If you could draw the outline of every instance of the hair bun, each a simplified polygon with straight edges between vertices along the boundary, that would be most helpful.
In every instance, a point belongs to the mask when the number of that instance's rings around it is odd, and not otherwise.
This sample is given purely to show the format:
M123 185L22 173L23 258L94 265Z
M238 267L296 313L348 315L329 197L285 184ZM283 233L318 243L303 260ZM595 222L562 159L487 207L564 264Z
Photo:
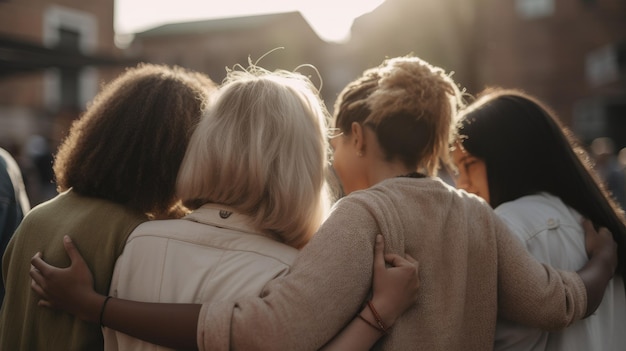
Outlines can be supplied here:
M441 118L442 113L454 114L461 103L461 93L451 77L443 69L436 67L417 57L405 56L386 60L376 70L379 77L378 87L368 99L368 105L372 113L367 120L379 124L382 118L400 113L407 113L414 116L418 119L429 118Z

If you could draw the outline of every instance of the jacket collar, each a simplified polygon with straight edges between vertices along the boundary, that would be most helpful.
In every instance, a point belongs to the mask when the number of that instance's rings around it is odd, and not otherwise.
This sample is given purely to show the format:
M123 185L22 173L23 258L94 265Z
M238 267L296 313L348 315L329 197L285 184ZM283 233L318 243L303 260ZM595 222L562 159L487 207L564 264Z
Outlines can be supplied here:
M232 208L228 206L219 204L208 203L195 210L183 218L183 219L227 229L255 234L266 235L252 226L252 219L248 216L237 212Z

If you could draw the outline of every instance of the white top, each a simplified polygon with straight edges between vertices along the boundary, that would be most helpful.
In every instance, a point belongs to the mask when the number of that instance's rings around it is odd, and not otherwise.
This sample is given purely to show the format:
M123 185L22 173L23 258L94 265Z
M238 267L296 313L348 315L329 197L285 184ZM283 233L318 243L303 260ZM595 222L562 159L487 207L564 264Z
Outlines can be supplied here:
M575 271L581 268L587 261L581 215L564 204L559 198L547 193L535 194L502 204L495 209L496 213L507 223L514 233L524 244L532 255L542 262L557 268ZM600 350L605 351L626 349L626 295L622 277L616 275L609 283L601 304L595 313L587 318L576 322L564 330L550 333L506 321L498 320L494 350Z
M182 219L150 221L139 225L130 235L123 253L116 262L110 290L110 296L148 302L191 303L204 303L260 295L266 282L287 273L298 252L295 248L280 243L254 230L247 216L242 215L227 207L207 204ZM170 350L131 337L104 327L105 350Z

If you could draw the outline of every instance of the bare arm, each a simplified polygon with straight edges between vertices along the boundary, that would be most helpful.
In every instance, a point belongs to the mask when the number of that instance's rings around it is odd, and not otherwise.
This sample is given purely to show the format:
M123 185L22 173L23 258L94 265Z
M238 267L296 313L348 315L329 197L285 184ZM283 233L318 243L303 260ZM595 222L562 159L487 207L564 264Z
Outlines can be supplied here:
M155 344L180 349L197 349L196 334L198 314L202 305L188 304L146 303L110 298L103 310L104 301L106 297L97 293L93 288L93 279L88 267L71 240L67 236L64 240L65 248L71 260L71 265L66 268L59 268L46 264L38 253L31 261L32 266L30 274L33 280L33 288L42 298L38 305L61 309L75 315L82 320L100 324L100 317L103 325Z
M97 293L90 288L93 284L91 273L83 259L71 240L67 237L63 242L72 263L69 268L57 268L46 264L38 253L32 260L33 268L31 272L34 290L43 297L39 305L66 310L89 322L100 323L114 330L122 330L131 335L152 343L173 348L197 349L196 340L197 320L201 305L186 304L145 303L113 298L105 302L106 297ZM384 241L381 235L377 235L374 256L374 275L372 304L380 315L385 326L389 329L401 314L415 302L419 286L418 271L418 263L410 255L405 259L395 254L384 254ZM359 314L369 323L357 317L339 334L324 347L324 351L341 350L368 350L385 334L371 326L376 324L376 317L367 305ZM388 269L385 265L385 260L393 266ZM56 284L66 288L59 290Z
M373 270L374 274L373 283L373 295L371 303L375 308L387 330L392 326L397 318L416 301L419 286L418 271L418 263L411 257L407 255L405 259L395 254L384 255L384 241L382 235L377 235L376 239ZM328 343L322 350L326 351L339 350L369 350L385 333L377 324L376 316L367 304L360 313L360 317L355 317L345 329ZM392 268L386 268L385 261L391 264Z
M602 301L607 284L613 276L617 267L618 260L617 253L617 245L607 228L601 228L596 231L592 223L588 220L584 220L583 225L585 232L585 241L587 253L589 260L578 272L578 273L584 284L587 292L587 309L585 315L587 317L594 313Z
M146 341L172 347L197 347L211 349L318 349L335 336L357 313L371 286L374 243L378 228L376 221L362 205L344 201L345 206L337 207L331 216L297 258L289 275L269 282L264 290L262 298L254 297L238 301L212 304L207 306L152 304L110 299L103 314L103 324L111 328ZM59 308L76 315L83 320L97 321L105 296L94 294L89 269L78 259L75 251L71 267L60 269L46 265L40 257L34 257L32 261L34 268L31 272L34 283L33 287L44 299L41 304ZM68 245L70 253L73 245ZM386 308L381 305L381 313Z

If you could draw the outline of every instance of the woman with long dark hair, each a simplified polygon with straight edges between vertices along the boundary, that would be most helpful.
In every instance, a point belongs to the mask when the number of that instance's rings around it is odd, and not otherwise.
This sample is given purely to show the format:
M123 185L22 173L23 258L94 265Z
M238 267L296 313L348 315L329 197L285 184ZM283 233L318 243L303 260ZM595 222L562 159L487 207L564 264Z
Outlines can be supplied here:
M536 98L517 90L491 89L482 94L477 100L461 112L458 130L459 137L452 152L458 172L457 186L481 197L490 204L535 257L540 261L560 269L577 270L587 262L584 233L580 216L588 218L595 224L609 228L618 244L620 269L625 267L626 230L623 212L609 194L593 168L588 155L569 130L563 126L554 113ZM575 323L563 331L550 333L500 319L496 332L495 349L500 350L617 350L626 345L626 334L616 329L626 324L626 296L622 277L619 273L610 282L598 310L590 317Z

